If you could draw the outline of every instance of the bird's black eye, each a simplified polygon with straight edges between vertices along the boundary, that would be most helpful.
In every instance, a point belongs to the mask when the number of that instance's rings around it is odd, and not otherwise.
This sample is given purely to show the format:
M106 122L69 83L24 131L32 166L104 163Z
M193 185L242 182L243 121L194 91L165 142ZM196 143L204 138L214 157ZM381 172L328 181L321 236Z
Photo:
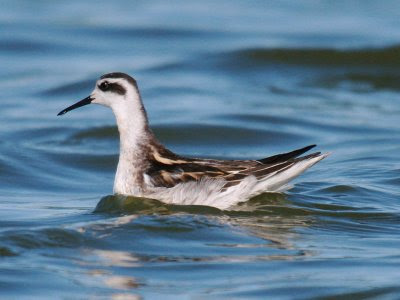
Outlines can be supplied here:
M103 91L107 91L109 87L109 83L106 81L102 82L99 86L99 88Z

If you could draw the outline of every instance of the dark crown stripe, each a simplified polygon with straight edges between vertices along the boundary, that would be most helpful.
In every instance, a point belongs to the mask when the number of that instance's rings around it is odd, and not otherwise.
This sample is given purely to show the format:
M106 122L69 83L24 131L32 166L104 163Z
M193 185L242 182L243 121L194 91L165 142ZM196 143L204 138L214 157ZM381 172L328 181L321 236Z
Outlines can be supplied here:
M100 79L106 79L108 78L113 79L118 78L122 78L126 80L135 87L137 88L137 83L135 79L128 75L124 73L120 72L111 72L113 73L108 73L101 76Z

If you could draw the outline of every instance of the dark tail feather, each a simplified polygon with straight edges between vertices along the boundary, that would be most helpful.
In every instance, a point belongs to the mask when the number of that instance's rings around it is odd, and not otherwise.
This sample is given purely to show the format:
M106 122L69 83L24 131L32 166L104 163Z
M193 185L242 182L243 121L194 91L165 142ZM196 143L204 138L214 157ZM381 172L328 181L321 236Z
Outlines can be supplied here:
M263 163L264 164L273 164L286 161L290 159L295 158L299 156L308 151L316 146L317 145L309 145L309 146L286 153L276 155L265 158L256 161Z

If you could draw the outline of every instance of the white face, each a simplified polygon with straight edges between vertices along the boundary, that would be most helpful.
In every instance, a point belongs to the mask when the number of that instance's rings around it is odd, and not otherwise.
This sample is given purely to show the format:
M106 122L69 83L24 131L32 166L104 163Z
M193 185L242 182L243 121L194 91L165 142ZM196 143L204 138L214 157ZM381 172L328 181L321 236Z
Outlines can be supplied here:
M58 115L62 115L71 110L93 103L98 104L112 108L115 114L119 115L124 114L128 111L134 114L143 109L136 83L134 79L128 75L121 73L111 73L102 76L96 83L96 85L90 96L68 107L59 113Z
M113 107L123 105L132 94L137 94L132 91L132 87L127 83L125 79L119 78L107 78L98 80L94 89L90 96L93 99L91 103L98 104L113 108Z

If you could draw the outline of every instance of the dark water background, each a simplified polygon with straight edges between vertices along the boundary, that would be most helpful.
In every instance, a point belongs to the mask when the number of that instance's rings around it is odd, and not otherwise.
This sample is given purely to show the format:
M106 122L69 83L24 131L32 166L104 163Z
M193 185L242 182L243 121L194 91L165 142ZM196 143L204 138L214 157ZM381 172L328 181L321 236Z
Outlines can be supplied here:
M56 298L71 299L205 298L354 299L400 299L400 146L400 5L398 1L88 1L9 1L0 1L0 299ZM102 197L111 194L118 153L118 136L111 111L98 106L86 107L60 118L55 113L89 94L97 77L109 71L124 71L137 78L155 133L164 143L181 154L225 158L259 158L314 143L323 151L333 151L332 155L296 180L295 188L284 194L265 194L243 204L241 212L225 212L205 207L177 207L136 199L106 198L97 213L94 209Z

